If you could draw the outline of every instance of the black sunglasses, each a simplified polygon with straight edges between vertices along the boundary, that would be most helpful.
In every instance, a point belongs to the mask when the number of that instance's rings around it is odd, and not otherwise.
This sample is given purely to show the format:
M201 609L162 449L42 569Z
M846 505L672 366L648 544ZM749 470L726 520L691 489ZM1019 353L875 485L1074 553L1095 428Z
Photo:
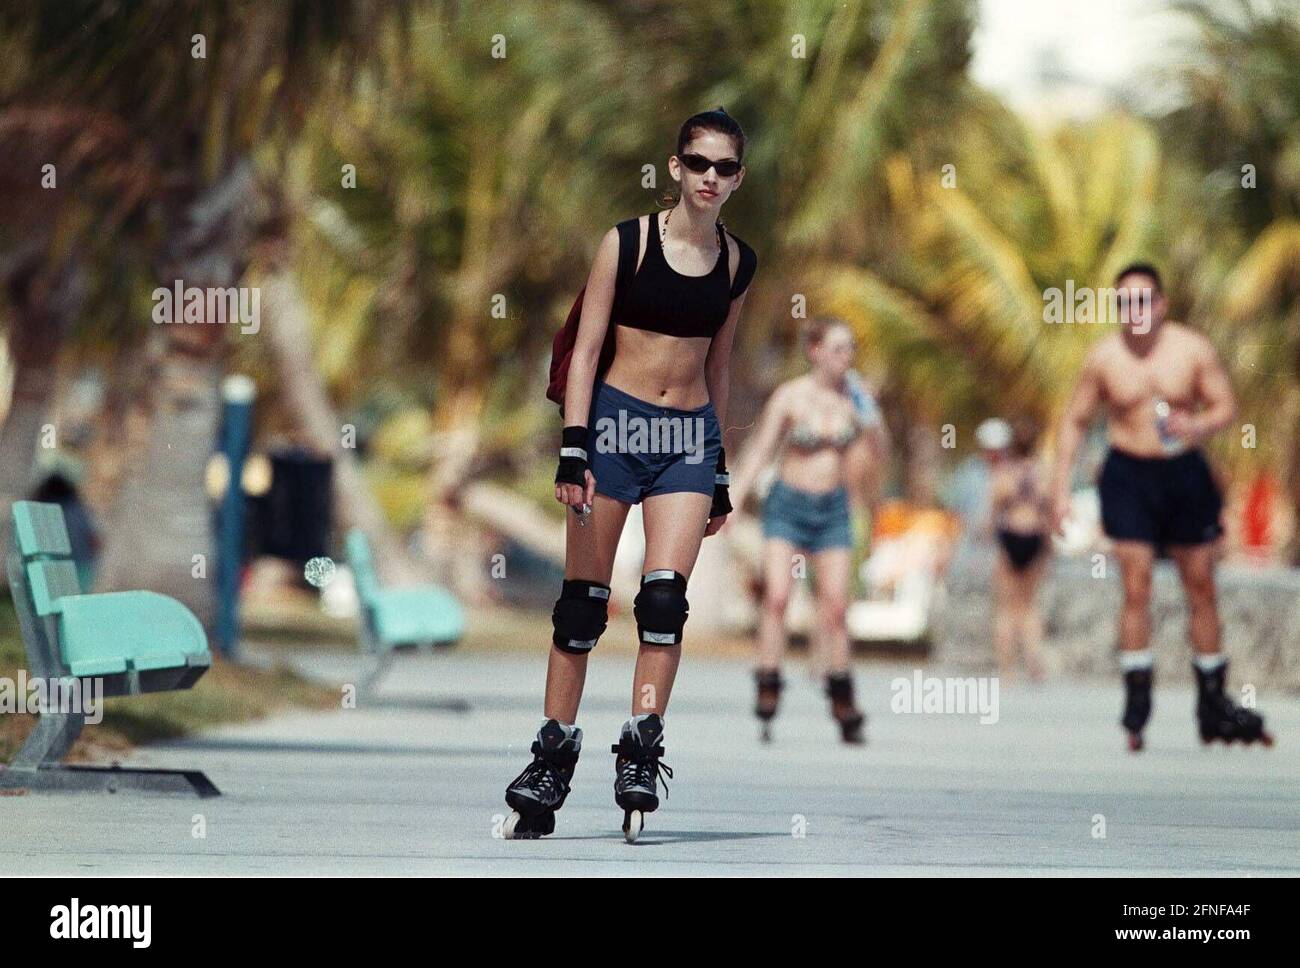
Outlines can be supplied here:
M714 168L720 177L731 177L738 173L742 165L738 160L724 160L714 161L698 154L690 153L685 153L678 156L680 162L689 170L696 173L706 173L710 167Z

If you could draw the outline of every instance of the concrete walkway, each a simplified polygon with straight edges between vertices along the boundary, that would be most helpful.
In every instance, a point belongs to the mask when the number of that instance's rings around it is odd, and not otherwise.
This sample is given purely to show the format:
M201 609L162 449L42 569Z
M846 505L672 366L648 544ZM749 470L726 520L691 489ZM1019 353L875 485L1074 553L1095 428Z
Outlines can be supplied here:
M937 874L1184 875L1300 874L1300 708L1280 694L1259 697L1279 744L1271 750L1201 746L1193 731L1191 691L1176 686L1159 691L1146 753L1125 753L1118 725L1119 686L1056 683L1041 687L1003 685L997 724L980 725L977 715L892 713L890 681L913 674L912 666L871 664L858 667L859 691L870 716L868 747L840 747L817 687L794 665L774 744L761 745L751 715L751 678L744 664L687 655L667 723L665 760L677 771L670 795L635 846L624 845L612 796L612 742L626 713L632 657L610 653L593 657L582 721L587 747L554 836L535 842L505 842L493 835L504 813L503 787L529 760L527 749L538 724L545 654L410 656L397 661L380 704L335 712L286 715L143 750L134 759L141 765L203 768L225 796L205 801L118 795L94 797L35 795L0 798L0 874L379 874L546 875ZM354 655L300 655L305 672L339 683L357 676Z

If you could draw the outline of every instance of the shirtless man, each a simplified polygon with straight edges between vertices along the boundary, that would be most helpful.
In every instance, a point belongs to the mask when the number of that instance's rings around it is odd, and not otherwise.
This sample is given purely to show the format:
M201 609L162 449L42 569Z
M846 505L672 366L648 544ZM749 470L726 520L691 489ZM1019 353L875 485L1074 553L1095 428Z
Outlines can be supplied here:
M1110 450L1098 480L1104 530L1113 541L1121 572L1124 596L1118 632L1127 699L1122 721L1132 750L1142 749L1142 731L1151 712L1152 656L1149 648L1151 576L1157 549L1167 548L1175 561L1188 602L1189 628L1199 693L1197 712L1202 742L1216 740L1272 743L1260 716L1233 703L1224 692L1227 664L1221 649L1214 579L1214 543L1221 533L1222 498L1198 444L1231 425L1237 410L1229 380L1209 340L1180 323L1165 320L1166 305L1158 271L1148 264L1132 264L1116 276L1122 330L1099 341L1090 351L1060 425L1053 485L1053 518L1059 534L1069 512L1070 476L1077 449L1098 407L1106 408Z

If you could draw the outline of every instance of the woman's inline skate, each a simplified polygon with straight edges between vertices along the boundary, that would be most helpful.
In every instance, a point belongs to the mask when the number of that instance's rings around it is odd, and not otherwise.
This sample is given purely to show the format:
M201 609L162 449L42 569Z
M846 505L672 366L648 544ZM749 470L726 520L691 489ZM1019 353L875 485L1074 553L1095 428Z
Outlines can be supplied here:
M507 788L505 798L512 811L505 821L502 832L504 839L533 839L552 833L555 826L555 812L561 808L568 794L581 747L582 731L578 727L564 725L551 718L544 723L531 747L534 759Z

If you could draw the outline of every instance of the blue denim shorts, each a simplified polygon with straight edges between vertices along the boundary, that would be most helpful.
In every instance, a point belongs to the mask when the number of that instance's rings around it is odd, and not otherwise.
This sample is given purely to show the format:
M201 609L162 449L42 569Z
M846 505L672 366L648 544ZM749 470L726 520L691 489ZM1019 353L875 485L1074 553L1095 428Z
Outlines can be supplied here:
M668 408L643 401L604 383L597 383L589 416L589 460L597 492L633 505L652 495L681 492L714 493L716 465L721 445L721 432L712 403L693 409Z
M842 487L823 493L807 492L790 486L778 479L773 484L765 500L762 519L764 537L783 539L804 550L816 552L833 548L853 548L850 509L847 491Z

